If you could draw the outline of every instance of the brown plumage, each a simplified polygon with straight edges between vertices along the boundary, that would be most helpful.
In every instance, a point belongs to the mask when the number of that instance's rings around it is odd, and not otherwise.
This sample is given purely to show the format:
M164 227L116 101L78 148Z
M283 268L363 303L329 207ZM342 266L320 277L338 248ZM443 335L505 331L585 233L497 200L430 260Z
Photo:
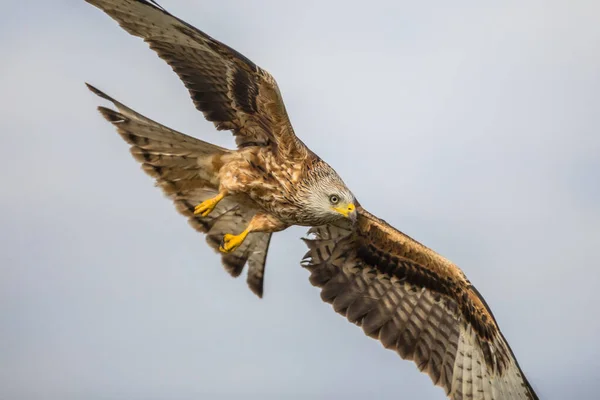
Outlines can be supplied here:
M434 384L441 386L449 398L482 400L493 399L534 400L538 398L524 375L485 301L456 265L359 207L356 225L338 224L313 228L309 231L316 238L305 240L310 250L301 264L311 272L310 282L320 288L322 300L332 304L335 311L347 317L349 321L361 326L368 336L380 340L384 347L394 350L404 359L413 360L421 371L429 375Z
M111 16L130 34L141 37L173 68L188 89L195 105L220 130L230 130L236 138L237 150L228 150L172 130L141 115L92 86L87 85L94 93L113 103L117 110L101 107L100 111L130 146L132 154L195 229L204 233L210 246L221 251L223 265L231 275L238 276L248 264L248 284L257 295L262 296L265 263L271 234L293 225L313 226L310 231L316 237L306 241L310 249L302 264L311 272L310 281L322 289L322 298L350 321L362 327L366 334L380 340L385 347L395 350L403 358L411 360L453 399L537 399L484 300L457 266L378 219L359 206L353 195L333 169L307 148L295 135L275 80L266 72L239 53L175 17L151 0L86 0Z
M101 108L101 112L117 129L126 141L132 145L132 153L147 173L156 178L158 184L175 202L179 211L186 215L197 229L206 232L209 245L225 253L222 258L224 266L234 276L239 275L247 262L250 268L248 282L252 290L261 297L263 290L264 267L271 233L296 225L312 226L331 222L341 218L354 218L354 197L334 170L306 147L295 135L275 80L265 71L237 52L170 14L157 5L143 0L86 0L109 14L130 34L141 37L172 67L187 87L197 109L220 130L230 130L236 136L237 151L227 150L173 131L142 116L99 90L88 85L92 91L115 105L119 111Z

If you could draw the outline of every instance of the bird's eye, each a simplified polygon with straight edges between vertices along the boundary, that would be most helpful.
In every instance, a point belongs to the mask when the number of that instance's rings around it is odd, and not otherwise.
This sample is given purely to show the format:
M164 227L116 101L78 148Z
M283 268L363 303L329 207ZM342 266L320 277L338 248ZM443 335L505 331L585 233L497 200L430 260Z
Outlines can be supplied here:
M329 198L330 202L335 205L336 204L339 202L339 197L336 195L331 195Z

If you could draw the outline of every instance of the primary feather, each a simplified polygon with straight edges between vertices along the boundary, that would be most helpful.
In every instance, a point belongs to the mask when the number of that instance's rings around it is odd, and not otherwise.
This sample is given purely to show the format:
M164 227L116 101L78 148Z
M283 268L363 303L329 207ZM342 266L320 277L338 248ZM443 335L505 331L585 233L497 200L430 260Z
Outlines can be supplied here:
M88 85L89 89L99 96L113 103L117 110L99 106L100 113L113 124L123 139L131 145L130 151L136 160L141 163L142 169L155 179L156 183L168 197L172 199L178 211L188 218L190 225L199 232L205 233L207 242L213 249L217 250L223 235L228 232L242 230L256 211L250 205L237 203L227 200L222 201L209 217L194 216L194 205L215 195L217 191L217 183L212 180L214 173L210 168L211 164L199 161L205 158L229 153L225 149L173 130L141 115L92 86ZM247 281L251 290L261 298L263 294L263 283L264 271L271 233L257 233L250 237L235 254L222 254L222 264L232 276L238 277L247 263L249 267Z
M527 380L485 301L466 278L461 270L452 263L359 207L357 224L353 226L333 225L313 228L310 232L316 238L306 240L309 250L301 264L311 272L310 282L321 289L321 298L350 321L362 327L366 335L379 340L385 347L396 351L402 358L414 361L419 369L430 376L434 384L441 386L449 398L456 400L470 399L479 400L537 400L537 396Z
M454 400L536 400L537 396L525 377L486 303L457 266L359 207L355 210L355 197L334 170L305 146L295 135L287 115L281 94L273 77L241 54L167 12L154 1L138 0L86 0L112 17L130 34L140 37L170 65L186 86L197 109L220 130L231 130L236 139L238 150L227 150L172 130L139 114L91 86L92 92L113 103L117 110L100 107L100 111L130 146L132 155L153 178L195 229L205 233L209 244L217 250L224 234L242 230L260 215L264 230L252 233L235 252L222 255L222 262L229 273L237 277L248 264L248 284L255 293L262 297L265 262L272 232L293 225L320 226L310 229L315 238L306 241L310 249L302 264L310 271L312 284L321 288L321 297L339 313L406 359L411 360ZM195 205L224 192L224 188L232 196L226 197L205 217L194 215Z

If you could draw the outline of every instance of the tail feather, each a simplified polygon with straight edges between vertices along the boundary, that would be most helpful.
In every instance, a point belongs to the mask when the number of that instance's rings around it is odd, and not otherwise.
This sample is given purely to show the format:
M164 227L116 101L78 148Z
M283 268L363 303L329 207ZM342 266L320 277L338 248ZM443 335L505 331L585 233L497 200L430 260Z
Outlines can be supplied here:
M174 155L209 154L227 153L228 150L201 140L190 137L166 127L146 118L139 119L140 115L129 109L116 111L105 107L99 106L98 110L107 120L117 127L119 133L127 143L151 151ZM119 129L119 125L126 123L129 129Z
M262 297L264 288L264 267L272 234L260 234L261 236L255 239L257 243L252 254L248 257L248 266L247 283L249 287L257 296Z
M174 201L177 210L187 218L191 226L198 231L206 234L206 241L213 249L218 250L224 233L241 233L257 210L246 204L239 204L233 198L228 197L221 201L208 217L194 215L194 206L216 195L219 184L217 176L218 170L214 170L214 163L206 162L207 158L227 154L229 150L203 141L173 130L140 114L87 83L86 85L93 93L113 103L117 110L104 107L98 107L101 114L114 125L121 137L131 146L130 151L135 160L141 163L142 169L156 180L156 185L162 189L164 193ZM263 293L263 281L266 256L271 235L266 233L252 233L234 253L222 255L222 265L234 277L239 276L245 265L249 264L248 283L251 290L261 298Z
M151 164L155 166L169 167L173 168L174 167L189 168L189 155L179 155L167 154L155 151L150 151L140 148L134 147L130 150L132 155L138 162Z

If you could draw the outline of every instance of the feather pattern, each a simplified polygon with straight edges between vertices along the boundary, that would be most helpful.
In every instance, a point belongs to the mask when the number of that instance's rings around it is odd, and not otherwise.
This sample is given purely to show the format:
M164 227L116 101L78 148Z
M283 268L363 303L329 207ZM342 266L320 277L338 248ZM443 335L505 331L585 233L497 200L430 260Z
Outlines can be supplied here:
M237 144L241 147L252 145L271 146L277 147L277 151L290 157L304 157L307 149L296 137L288 117L280 91L273 77L237 51L214 39L198 29L170 14L156 3L143 0L85 0L89 3L101 9L120 24L130 34L143 38L156 53L170 65L186 86L197 109L203 112L206 119L213 122L218 130L231 130L236 137Z
M215 196L218 190L218 183L215 179L215 173L210 168L212 163L201 162L206 158L229 153L225 149L170 129L138 113L92 86L87 85L91 91L114 104L118 111L103 107L98 107L101 114L114 125L121 137L131 145L130 151L146 173L155 179L156 183L175 204L177 210L187 218L191 226L198 231L206 234L206 242L217 251L224 233L240 232L245 228L256 211L252 203L236 197L227 198L220 202L212 213L206 217L194 215L194 208L196 204ZM237 252L229 254L222 254L222 264L234 278L240 275L245 265L249 266L247 280L250 290L262 298L264 271L271 233L256 232L250 235Z
M449 398L456 400L462 399L489 400L513 399L536 400L537 396L522 372L508 344L501 333L488 307L479 294L456 266L436 253L401 233L360 207L358 221L355 227L341 224L310 228L314 239L306 239L309 250L301 264L310 271L310 282L321 289L321 298L332 305L335 311L347 317L349 321L361 326L366 335L379 340L386 348L394 350L404 359L413 360L419 369L430 376L434 384L441 386Z
M272 232L294 225L321 226L311 229L314 239L305 241L310 249L302 263L310 272L310 283L321 288L321 297L350 321L362 327L365 333L406 359L411 360L453 399L497 400L506 399L537 399L484 300L457 266L358 207L357 225L350 226L341 222L339 207L331 209L330 198L345 198L345 217L355 206L355 198L334 170L306 147L294 134L278 87L273 77L244 56L169 13L152 0L85 0L111 16L130 34L140 37L173 68L188 90L197 109L220 130L230 130L235 135L238 151L230 151L172 130L141 115L92 87L93 92L114 104L118 111L103 107L99 110L131 147L131 153L197 231L204 232L210 247L218 248L225 233L239 233L261 212L262 224L233 252L222 255L222 263L231 276L239 276L248 264L247 284L258 295L262 297L265 261ZM228 193L207 217L195 216L194 207L218 193Z

